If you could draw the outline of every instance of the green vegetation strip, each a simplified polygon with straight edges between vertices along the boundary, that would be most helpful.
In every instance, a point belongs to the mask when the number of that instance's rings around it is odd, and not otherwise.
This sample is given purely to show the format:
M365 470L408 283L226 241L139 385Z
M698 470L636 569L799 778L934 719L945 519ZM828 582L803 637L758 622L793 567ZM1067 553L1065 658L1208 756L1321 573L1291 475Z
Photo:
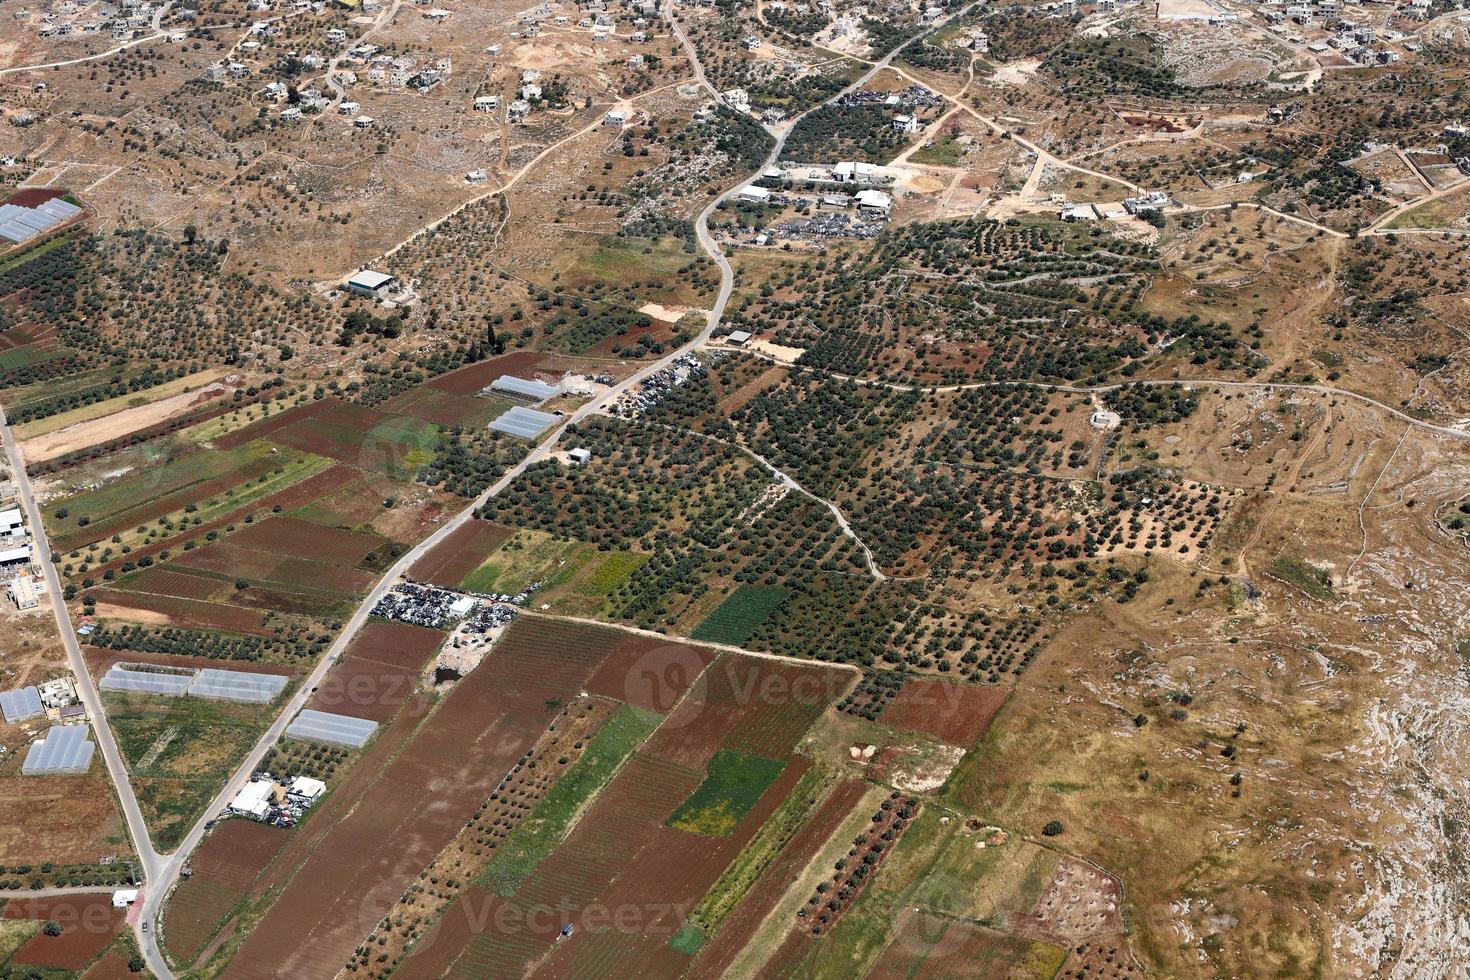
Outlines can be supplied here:
M1301 559L1283 556L1277 558L1270 567L1270 572L1277 577L1300 588L1310 596L1319 599L1330 599L1333 594L1330 577L1326 571Z
M739 646L748 641L754 634L785 602L788 594L785 588L778 586L760 586L742 585L717 608L695 629L693 639Z
M477 880L503 897L511 896L539 864L564 840L581 814L611 780L623 763L654 731L662 719L658 713L624 704L604 724L584 753L552 787L528 820L515 830L499 848Z
M691 914L691 921L706 931L713 931L738 905L745 895L831 792L836 780L836 771L824 766L815 766L806 772L788 797L777 809L704 896Z
M706 837L728 837L786 767L786 761L761 758L727 750L719 750L711 760L704 780L694 792L668 819L667 826Z

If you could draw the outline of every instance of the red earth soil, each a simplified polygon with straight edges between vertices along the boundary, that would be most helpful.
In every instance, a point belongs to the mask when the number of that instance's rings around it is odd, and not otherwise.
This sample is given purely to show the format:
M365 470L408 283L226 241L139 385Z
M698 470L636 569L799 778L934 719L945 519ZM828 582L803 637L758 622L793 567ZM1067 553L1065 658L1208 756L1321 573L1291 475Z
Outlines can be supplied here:
M163 933L169 951L184 964L192 963L227 915L245 895L260 873L285 844L289 836L287 831L251 820L230 819L217 826L192 857L193 875L179 885L169 902Z
M533 368L546 357L543 353L532 351L517 351L463 367L427 382L428 387L453 394L472 395L482 390L503 374L513 374L528 378Z
M808 666L729 654L716 658L688 695L648 741L644 750L701 771L718 748L726 748L778 760L789 754L795 743L822 711L851 687L856 675L854 671L823 666Z
M586 689L590 692L663 714L672 712L688 689L717 655L712 650L634 634L622 634L613 650L589 680Z
M409 576L418 582L426 582L446 588L457 588L460 582L478 567L488 555L506 541L512 534L511 529L483 520L470 520L458 528L421 558L410 570Z
M237 670L276 675L295 676L301 673L299 669L291 665L217 659L126 650L114 650L96 647L82 647L84 657L93 676L99 679L115 663L140 663L196 669L209 668L229 670Z
M232 449L250 442L258 438L264 438L299 421L315 417L325 411L335 400L331 399L324 399L289 408L274 415L219 437L212 442L217 449Z
M900 729L930 734L949 744L967 749L975 745L985 732L994 716L1007 700L1009 689L936 679L909 680L881 713L881 720L884 725Z
M117 571L126 561L135 561L144 556L154 556L167 549L179 557L189 554L180 550L181 539L202 540L208 532L223 530L233 523L238 526L247 513L267 513L279 504L284 512L293 510L359 478L357 472L345 466L334 466L285 489L232 511L213 521L207 522L167 539L134 549L129 555L119 557L108 563L95 566L93 572Z
M909 912L892 939L868 974L868 980L914 980L962 976L976 980L1006 980L1029 955L1030 943L968 922L924 913Z
M545 979L573 976L609 975L678 978L688 968L690 957L669 946L669 939L685 924L692 909L796 785L811 764L797 757L786 768L727 839L706 838L659 825L649 837L645 851L579 916L582 942L558 944L534 974ZM588 920L603 909L610 911L599 923ZM619 913L635 919L633 927L618 920Z
M6 199L5 203L23 207L33 208L47 201L65 196L66 191L60 189L42 188L29 188L16 191Z
M364 594L378 577L370 571L325 563L291 555L285 555L245 547L232 538L215 542L179 555L169 563L178 566L265 582L334 592L344 595Z
M362 561L368 554L384 544L385 540L377 536L322 526L290 517L273 517L238 530L231 538L236 545L263 551L301 556L310 556L312 560L342 565L354 565Z
M133 973L129 968L127 957L119 952L111 951L99 959L81 975L81 980L136 980L140 974Z
M495 403L491 399L455 394L426 386L418 386L384 403L384 407L392 412L450 426L462 425L471 417L488 409Z
M81 969L111 943L123 926L126 911L112 908L110 893L75 895L49 898L11 899L4 907L4 918L56 921L62 928L62 934L52 937L39 932L18 950L11 958L13 964L77 971Z
M273 630L263 625L263 614L258 611L215 603L106 589L89 592L100 603L160 614L168 618L172 625L188 626L264 636L273 635Z
M222 975L227 978L330 977L340 971L361 941L396 904L403 891L455 835L555 715L558 704L574 698L608 650L600 632L545 622L515 624L478 668L451 690L428 723L419 727L401 751L362 792L350 811L339 810L334 827L308 856ZM318 814L307 825L313 827L325 814Z
M312 709L371 719L382 723L393 717L402 706L413 700L419 674L443 641L445 635L438 631L401 623L370 623L354 640L338 665L329 672L309 704Z
M629 760L567 837L508 900L480 888L467 891L447 910L432 942L416 945L399 972L407 980L447 974L452 977L593 976L679 977L690 959L667 944L670 937L686 922L689 912L810 767L806 760L789 758L790 749L811 721L848 686L848 672L841 672L842 684L824 683L828 668L807 668L744 656L734 665L717 658L676 711L645 746ZM700 785L709 756L724 747L790 760L782 773L728 838L709 838L666 827L666 818ZM574 925L574 939L560 942L555 937L564 924Z
M847 818L869 787L862 780L850 779L839 784L784 847L751 887L739 904L722 922L713 936L700 951L690 973L691 978L719 978L748 944L765 918L793 881L808 865L838 826Z

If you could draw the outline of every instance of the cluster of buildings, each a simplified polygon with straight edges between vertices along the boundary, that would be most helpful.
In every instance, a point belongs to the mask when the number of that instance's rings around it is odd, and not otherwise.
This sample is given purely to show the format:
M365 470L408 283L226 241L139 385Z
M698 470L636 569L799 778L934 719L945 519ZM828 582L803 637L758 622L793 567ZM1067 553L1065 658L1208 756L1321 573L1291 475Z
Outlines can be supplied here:
M0 510L0 580L4 585L9 600L19 612L38 608L40 595L46 591L45 581L34 574L33 546L20 508L10 506Z
M29 743L21 768L22 775L57 775L85 773L90 767L95 745L90 741L85 708L78 701L73 681L65 676L39 684L0 692L0 713L9 725L44 720L51 723L45 734Z
M257 772L229 805L228 814L244 817L280 827L293 827L308 809L321 798L326 789L325 783L314 778L303 776L277 778L268 772Z
M123 0L116 8L71 0L63 0L50 9L37 15L24 8L15 12L14 16L17 21L33 23L39 36L48 39L108 33L114 40L127 41L150 27L157 8L147 0Z
M1121 211L1101 204L1091 203L1061 203L1059 217L1067 222L1082 222L1106 219L1116 219L1128 216L1146 218L1163 213L1167 209L1178 205L1167 193L1160 191L1150 191L1139 196L1124 199Z
M44 683L0 692L0 710L7 724L15 724L43 717L51 722L64 723L85 718L85 709L78 701L72 678L62 677Z

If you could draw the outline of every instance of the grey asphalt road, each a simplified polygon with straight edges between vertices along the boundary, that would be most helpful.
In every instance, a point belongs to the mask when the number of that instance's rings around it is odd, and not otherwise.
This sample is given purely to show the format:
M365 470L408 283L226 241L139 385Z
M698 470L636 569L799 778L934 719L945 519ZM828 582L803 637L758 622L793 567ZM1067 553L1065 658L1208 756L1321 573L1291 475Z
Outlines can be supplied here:
M146 825L128 779L127 770L104 713L98 692L87 669L63 596L61 579L51 558L51 549L18 444L2 409L0 409L0 439L10 463L14 483L32 535L35 561L42 569L47 588L48 597L76 682L78 693L90 716L96 741L116 790L144 877L151 882L162 862L161 857L151 844Z

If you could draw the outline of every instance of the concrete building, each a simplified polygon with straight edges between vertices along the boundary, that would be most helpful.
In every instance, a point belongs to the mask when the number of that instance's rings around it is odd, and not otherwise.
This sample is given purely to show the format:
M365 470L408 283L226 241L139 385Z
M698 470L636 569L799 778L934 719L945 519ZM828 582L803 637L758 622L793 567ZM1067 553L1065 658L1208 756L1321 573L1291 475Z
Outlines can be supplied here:
M893 204L893 199L889 194L875 190L863 190L856 195L857 204L859 212L871 215L887 216Z
M233 813L259 820L266 816L272 795L273 783L267 780L260 780L246 784L230 804L229 810Z
M346 281L349 292L378 300L396 281L394 276L372 270L363 270L356 273Z
M771 195L770 190L766 188L752 185L741 188L738 194L739 200L751 203L758 203L762 204L767 203Z

